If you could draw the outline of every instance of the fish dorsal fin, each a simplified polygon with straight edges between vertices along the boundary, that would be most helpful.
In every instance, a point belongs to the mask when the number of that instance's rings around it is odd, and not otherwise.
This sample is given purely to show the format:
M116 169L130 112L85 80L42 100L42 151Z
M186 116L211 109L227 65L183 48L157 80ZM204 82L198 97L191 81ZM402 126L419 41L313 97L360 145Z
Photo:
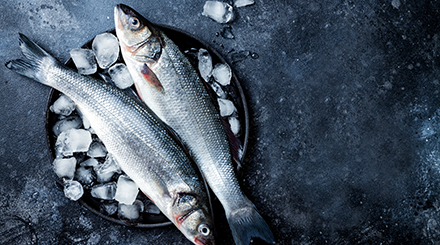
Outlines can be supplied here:
M164 93L165 93L164 89L162 85L154 72L149 68L147 64L144 64L142 68L141 73L142 74L144 79L146 80L149 85L156 88L159 92Z

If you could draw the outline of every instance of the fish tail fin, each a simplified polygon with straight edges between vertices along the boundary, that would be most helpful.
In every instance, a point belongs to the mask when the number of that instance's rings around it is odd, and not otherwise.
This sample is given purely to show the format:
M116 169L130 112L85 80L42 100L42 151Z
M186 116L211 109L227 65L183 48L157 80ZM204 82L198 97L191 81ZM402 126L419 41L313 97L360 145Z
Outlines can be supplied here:
M8 61L5 65L7 68L20 74L43 83L45 83L41 75L40 70L42 66L45 62L49 61L53 63L58 63L53 57L40 47L23 34L19 33L19 44L22 52L27 59L19 59Z
M228 222L233 235L234 240L236 245L248 245L252 237L258 237L269 243L274 244L275 240L270 228L258 212L253 204L244 207L237 210L231 211L227 216Z

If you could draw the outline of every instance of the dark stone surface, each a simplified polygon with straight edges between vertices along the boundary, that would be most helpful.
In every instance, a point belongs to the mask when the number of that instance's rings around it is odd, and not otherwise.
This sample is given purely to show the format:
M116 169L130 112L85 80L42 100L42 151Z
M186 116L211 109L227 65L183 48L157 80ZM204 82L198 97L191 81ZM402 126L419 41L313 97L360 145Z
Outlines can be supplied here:
M124 2L154 22L170 25L184 30L209 43L229 61L237 51L248 51L254 55L231 65L245 90L251 114L251 140L242 177L242 187L272 228L278 244L440 244L440 166L439 138L440 128L439 91L440 4L436 1L375 0L349 1L286 0L268 1L256 0L255 5L236 9L237 18L230 24L234 39L226 39L219 35L224 26L201 15L204 1L175 0L171 1L149 0ZM173 227L150 229L134 229L105 221L64 197L52 170L46 142L45 115L50 88L22 77L0 66L0 234L0 244L191 244ZM0 59L2 63L22 56L18 47L18 32L24 33L48 50L61 61L67 60L71 49L79 47L89 39L113 27L113 8L118 1L91 1L19 0L0 3ZM217 218L218 244L231 244L232 240L224 216Z

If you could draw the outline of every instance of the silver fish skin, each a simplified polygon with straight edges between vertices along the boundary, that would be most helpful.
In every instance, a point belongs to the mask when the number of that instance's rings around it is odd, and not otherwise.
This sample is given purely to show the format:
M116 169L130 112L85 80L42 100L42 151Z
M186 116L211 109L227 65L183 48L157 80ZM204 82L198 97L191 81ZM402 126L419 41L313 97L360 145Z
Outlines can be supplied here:
M253 204L244 194L241 190L236 177L232 161L233 157L231 151L226 130L219 113L198 74L185 56L173 42L159 29L155 27L141 15L126 5L121 4L115 7L115 21L116 33L120 43L123 58L133 78L139 94L143 101L166 123L175 130L182 139L209 185L224 207L227 219L236 244L241 245L249 244L251 237L259 237L270 243L274 243L274 238L270 229Z
M89 120L91 125L110 153L116 158L121 168L177 227L194 244L215 245L212 230L213 224L208 208L209 202L205 184L196 167L187 156L181 145L177 143L170 130L142 102L138 101L121 90L103 81L84 76L64 66L45 51L22 34L20 34L20 48L27 59L12 60L6 63L6 67L20 74L52 87L70 97Z

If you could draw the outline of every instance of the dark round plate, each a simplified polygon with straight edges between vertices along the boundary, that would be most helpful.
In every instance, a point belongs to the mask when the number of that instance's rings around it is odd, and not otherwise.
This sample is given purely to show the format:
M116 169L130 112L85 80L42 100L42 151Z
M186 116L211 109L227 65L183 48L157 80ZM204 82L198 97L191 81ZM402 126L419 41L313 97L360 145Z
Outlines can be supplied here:
M200 40L188 33L166 25L157 25L169 38L173 40L186 55L196 68L197 66L197 50L201 48L208 50L212 58L213 64L222 63L227 64L222 56L204 42ZM158 215L148 214L143 212L141 218L135 221L129 221L120 219L115 215L107 215L100 212L100 204L103 202L91 196L90 192L85 190L83 197L78 200L79 203L95 214L107 220L120 224L143 228L151 228L165 226L172 224L163 214ZM231 84L226 86L222 87L228 94L228 99L232 101L236 107L238 112L238 118L240 122L240 132L237 136L242 144L243 153L241 158L243 160L247 149L249 132L249 116L247 106L242 88L234 73L232 72ZM46 118L46 126L48 147L51 153L52 160L55 160L55 148L56 138L53 134L52 129L59 117L48 109L61 94L58 90L52 89L48 100ZM76 68L72 60L70 58L65 65L71 68ZM93 38L81 47L91 49ZM140 192L138 199L146 199L147 197ZM97 73L92 75L101 78L96 74L104 72L98 67ZM62 186L62 181L60 178L57 182ZM120 54L118 62L123 62ZM115 30L109 30L110 33L115 34Z

